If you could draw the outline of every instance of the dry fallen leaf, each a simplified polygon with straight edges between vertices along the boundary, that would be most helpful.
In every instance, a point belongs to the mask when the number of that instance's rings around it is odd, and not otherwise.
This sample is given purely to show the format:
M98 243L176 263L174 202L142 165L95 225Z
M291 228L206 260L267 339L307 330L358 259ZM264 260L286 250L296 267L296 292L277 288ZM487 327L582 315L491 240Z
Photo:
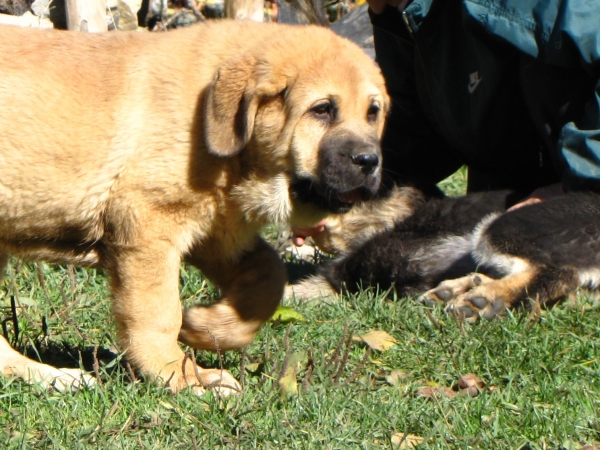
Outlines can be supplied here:
M458 385L462 394L470 396L477 396L485 386L482 380L473 373L469 373L460 377L458 381Z
M411 449L416 447L420 444L424 442L424 438L420 436L412 435L406 435L403 433L394 433L391 438L392 445L399 445L399 449Z
M385 376L385 379L388 384L392 386L395 386L399 384L404 381L408 380L410 378L410 374L407 373L396 369L397 370L392 370L391 373Z
M485 385L481 379L476 375L472 373L471 373L464 375L459 378L458 383L459 387L462 388L472 387L473 386L481 388L485 387Z
M457 394L451 388L441 387L433 387L429 386L420 389L416 391L416 395L420 397L426 398L430 398L443 396L452 398Z
M362 341L369 347L374 350L381 351L385 351L394 346L397 340L385 331L373 331L366 334L353 337L353 340Z

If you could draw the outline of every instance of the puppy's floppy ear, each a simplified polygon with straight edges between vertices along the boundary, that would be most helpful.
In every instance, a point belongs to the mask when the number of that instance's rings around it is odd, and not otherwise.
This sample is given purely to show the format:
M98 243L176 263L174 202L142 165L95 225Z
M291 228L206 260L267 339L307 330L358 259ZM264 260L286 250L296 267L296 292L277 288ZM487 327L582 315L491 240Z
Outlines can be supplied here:
M204 128L206 142L210 153L221 156L228 156L236 154L247 145L252 135L255 117L261 100L266 97L275 95L284 90L286 85L283 77L275 75L266 62L260 62L252 55L247 54L229 61L219 68L212 84L209 88L205 99L204 116Z

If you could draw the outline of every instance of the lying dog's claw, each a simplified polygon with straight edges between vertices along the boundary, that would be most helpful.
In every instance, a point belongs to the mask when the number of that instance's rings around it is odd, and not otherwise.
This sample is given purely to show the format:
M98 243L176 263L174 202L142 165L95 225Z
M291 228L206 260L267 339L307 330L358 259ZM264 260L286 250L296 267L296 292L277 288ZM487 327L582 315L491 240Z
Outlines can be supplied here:
M452 299L454 295L452 291L452 290L445 288L441 288L433 291L432 294L439 298L442 301L446 303Z
M488 309L484 311L482 315L485 319L489 320L493 320L496 316L500 315L505 309L506 308L504 302L501 300L497 299L491 304Z
M481 310L485 309L488 304L489 303L487 298L480 296L476 297L475 297L467 299L468 301L480 310Z
M444 301L442 300L436 296L433 292L428 292L418 297L418 302L430 307L438 305Z
M457 308L459 314L463 316L465 317L463 318L469 318L473 317L474 313L473 311L470 307L466 306L461 306Z

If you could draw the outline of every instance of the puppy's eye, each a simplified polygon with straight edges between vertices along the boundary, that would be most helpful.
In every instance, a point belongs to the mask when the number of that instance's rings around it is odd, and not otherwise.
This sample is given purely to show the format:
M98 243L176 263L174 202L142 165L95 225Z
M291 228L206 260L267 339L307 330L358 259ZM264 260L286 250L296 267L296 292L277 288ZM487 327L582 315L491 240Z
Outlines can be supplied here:
M333 117L333 105L329 102L324 102L318 104L311 109L311 111L314 117L320 120L331 122Z
M380 111L380 107L376 104L372 104L369 108L367 112L367 120L372 123L376 121L378 117Z

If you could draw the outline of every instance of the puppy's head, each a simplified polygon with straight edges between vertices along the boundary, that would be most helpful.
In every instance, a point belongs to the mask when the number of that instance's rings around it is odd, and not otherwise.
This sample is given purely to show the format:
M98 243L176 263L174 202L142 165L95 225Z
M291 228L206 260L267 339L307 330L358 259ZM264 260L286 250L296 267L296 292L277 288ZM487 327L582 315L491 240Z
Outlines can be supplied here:
M243 188L244 202L257 215L263 208L271 217L276 210L277 221L286 221L296 225L308 225L328 213L348 211L354 203L371 198L378 189L381 178L381 151L379 143L389 103L380 71L366 54L353 44L325 29L314 27L280 27L272 27L275 33L260 50L251 50L229 61L220 68L206 98L205 119L205 134L209 151L222 156L240 154L248 181ZM261 186L262 194L252 193L251 181Z

